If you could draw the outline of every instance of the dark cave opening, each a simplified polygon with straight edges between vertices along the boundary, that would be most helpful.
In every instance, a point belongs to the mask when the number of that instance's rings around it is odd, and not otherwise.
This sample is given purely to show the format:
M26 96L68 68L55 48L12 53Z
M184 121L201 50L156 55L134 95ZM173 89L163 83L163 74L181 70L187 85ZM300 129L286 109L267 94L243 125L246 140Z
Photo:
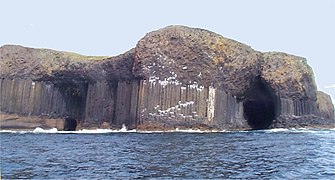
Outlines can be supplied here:
M244 117L248 122L249 126L253 129L268 129L272 123L276 118L276 105L277 99L274 92L267 84L262 78L258 77L252 82L251 88L247 91L245 100L243 103L244 113Z
M64 125L64 129L62 130L67 131L75 131L77 126L77 121L75 119L69 118L65 118Z

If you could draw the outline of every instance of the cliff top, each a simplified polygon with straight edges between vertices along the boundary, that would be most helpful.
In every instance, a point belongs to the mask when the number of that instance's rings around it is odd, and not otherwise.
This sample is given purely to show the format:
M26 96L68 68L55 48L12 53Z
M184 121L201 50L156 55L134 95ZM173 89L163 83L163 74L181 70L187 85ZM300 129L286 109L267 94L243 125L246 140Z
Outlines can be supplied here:
M311 97L316 98L316 85L313 71L311 67L307 64L307 60L305 58L281 52L266 52L262 54L262 64L261 62L262 77L274 88L279 91L281 95L293 97L293 96L298 97L302 96L307 97Z
M76 61L97 61L109 58L109 56L90 56L82 55L78 53L73 52L61 51L57 51L52 49L40 48L36 48L26 47L19 45L13 45L7 44L9 45L4 45L0 47L3 51L9 52L16 52L18 53L24 49L29 49L32 51L38 51L41 55L45 54L45 56L62 56L63 58L67 58Z
M113 71L119 68L114 65L124 61L123 58L129 58L129 52L115 57L99 56L85 56L77 53L60 51L49 49L45 49L31 48L18 45L5 45L0 47L0 77L5 78L19 78L30 79L40 81L63 81L67 80L72 81L90 81L101 78L107 78L103 75L109 71ZM104 69L99 69L101 64L109 64L111 67L105 71L101 71ZM114 74L116 79L120 76L129 75L129 73L124 72L120 72L120 74ZM131 67L128 67L128 71L131 72Z
M134 67L135 76L144 78L155 77L162 79L175 79L185 84L198 84L208 86L210 85L222 88L234 94L242 94L249 86L249 82L257 73L258 66L257 53L251 47L233 40L225 38L218 34L206 30L195 28L191 28L183 26L169 26L149 33L138 42L135 51Z
M27 78L40 81L81 81L85 82L101 80L130 80L136 78L141 78L145 79L154 78L173 81L180 83L207 86L214 86L234 95L242 98L247 90L251 88L255 79L260 78L279 96L316 98L316 88L312 69L308 65L306 59L284 53L274 52L262 53L254 50L249 46L207 30L182 26L169 26L164 28L148 33L138 42L135 48L122 55L112 57L96 56L85 56L75 53L58 51L47 49L38 49L12 45L7 45L0 47L0 78Z

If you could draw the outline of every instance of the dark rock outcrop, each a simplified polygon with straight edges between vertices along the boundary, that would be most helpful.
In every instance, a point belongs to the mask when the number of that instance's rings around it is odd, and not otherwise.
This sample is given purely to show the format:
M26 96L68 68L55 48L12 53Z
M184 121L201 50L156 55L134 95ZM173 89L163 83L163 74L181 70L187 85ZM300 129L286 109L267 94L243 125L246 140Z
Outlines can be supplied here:
M320 112L320 115L318 116L328 119L334 119L335 121L334 112L334 106L332 102L331 97L327 94L323 92L319 91L317 91L317 105Z
M101 80L130 80L134 78L131 69L132 69L134 49L116 57L83 56L75 53L58 51L46 49L38 49L12 45L6 45L1 47L0 52L1 59L0 64L1 66L0 77L12 79L12 78L29 79L36 81L45 81L57 83L64 83L87 82Z
M171 26L149 33L139 41L135 48L122 55L114 57L105 57L83 56L78 54L44 49L38 49L9 45L1 46L0 51L0 105L1 114L6 115L16 114L22 117L30 117L37 119L41 117L62 118L63 129L71 130L82 128L119 128L124 124L130 128L137 128L143 130L185 128L216 129L258 129L282 127L334 126L334 107L327 95L317 92L312 69L308 65L306 59L288 54L275 52L261 53L244 44L223 37L207 30L190 28L183 26ZM44 119L39 121L50 128L56 127L55 123L46 123ZM58 123L57 128L62 129ZM10 122L10 127L15 127ZM26 128L32 128L31 124Z
M268 52L262 53L261 70L262 78L268 83L271 88L275 90L278 95L282 98L294 98L298 99L305 98L315 101L316 99L316 87L314 75L311 67L307 64L307 60L304 58L284 53L276 52Z
M228 39L209 31L201 29L194 29L183 26L171 26L149 33L139 41L135 49L134 74L141 78L157 77L161 80L166 79L174 79L184 84L199 84L205 86L214 86L220 88L233 95L241 95L249 88L250 82L258 73L259 67L259 63L256 52L248 46L233 40Z

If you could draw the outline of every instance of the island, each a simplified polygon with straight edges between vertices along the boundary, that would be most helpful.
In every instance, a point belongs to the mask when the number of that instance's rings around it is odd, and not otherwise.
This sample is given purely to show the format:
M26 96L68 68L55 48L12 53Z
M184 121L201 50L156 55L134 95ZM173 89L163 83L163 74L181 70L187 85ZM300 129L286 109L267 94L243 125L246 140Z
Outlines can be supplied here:
M305 58L281 52L259 52L249 46L207 30L182 26L169 26L149 33L139 40L136 47L123 54L113 57L84 56L76 53L25 47L17 45L5 45L0 48L0 116L1 129L33 129L37 127L71 131L83 129L118 129L125 125L128 129L147 130L195 129L206 130L236 130L309 127L316 128L334 128L334 106L329 95L318 91L312 69ZM111 42L111 46L117 46Z

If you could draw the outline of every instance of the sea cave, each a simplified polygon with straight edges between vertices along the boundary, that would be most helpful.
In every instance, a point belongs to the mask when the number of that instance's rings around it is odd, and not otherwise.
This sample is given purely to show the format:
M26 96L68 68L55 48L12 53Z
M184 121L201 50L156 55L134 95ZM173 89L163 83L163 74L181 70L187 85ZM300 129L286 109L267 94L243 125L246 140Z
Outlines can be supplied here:
M251 87L247 92L246 100L243 103L244 117L247 121L249 125L252 129L265 129L269 128L272 123L276 118L276 105L277 99L274 92L264 80L260 77L256 77L252 83Z

